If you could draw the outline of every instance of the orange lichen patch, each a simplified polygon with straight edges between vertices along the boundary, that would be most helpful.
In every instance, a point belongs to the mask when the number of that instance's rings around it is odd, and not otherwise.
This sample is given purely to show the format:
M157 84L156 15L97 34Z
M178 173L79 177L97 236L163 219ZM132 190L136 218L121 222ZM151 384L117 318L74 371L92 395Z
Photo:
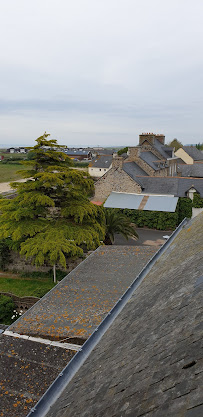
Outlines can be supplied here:
M33 399L29 398L30 399L26 399L26 403L30 403L33 402Z
M104 202L98 201L91 201L91 203L96 205L101 206L103 203Z

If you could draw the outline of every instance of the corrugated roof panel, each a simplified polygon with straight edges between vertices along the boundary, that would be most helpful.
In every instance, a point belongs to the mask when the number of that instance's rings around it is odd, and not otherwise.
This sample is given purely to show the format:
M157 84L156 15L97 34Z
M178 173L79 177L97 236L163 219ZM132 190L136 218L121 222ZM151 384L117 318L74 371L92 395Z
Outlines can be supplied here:
M167 212L175 212L176 206L178 201L178 197L160 196L149 196L149 198L145 205L144 210L160 211Z
M136 194L120 193L112 192L105 202L104 207L109 208L117 208L126 209L124 208L133 209L138 209L145 195L141 194L140 195ZM159 211L170 212L175 212L176 206L178 201L178 197L166 196L152 196L150 195L145 205L144 204L143 210Z
M111 208L119 208L123 209L125 208L134 209L138 209L139 206L143 198L143 195L131 194L124 193L120 193L112 192L105 202L104 207Z

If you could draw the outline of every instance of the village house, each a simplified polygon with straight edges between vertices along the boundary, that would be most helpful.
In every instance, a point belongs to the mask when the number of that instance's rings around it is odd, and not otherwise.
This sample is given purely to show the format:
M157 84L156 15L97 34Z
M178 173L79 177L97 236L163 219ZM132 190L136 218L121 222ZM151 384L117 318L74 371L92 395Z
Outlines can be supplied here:
M175 157L176 156L182 160L185 164L195 164L193 163L198 162L202 161L203 163L203 154L200 150L195 147L197 146L183 146L183 147L178 149L175 153Z
M104 202L111 192L137 193L152 194L161 194L172 195L176 197L192 197L191 191L199 193L203 198L203 179L200 175L188 177L187 175L184 177L177 173L180 159L173 154L173 149L167 147L164 143L164 135L142 134L139 139L139 145L136 147L130 147L128 151L128 156L126 159L117 156L112 159L112 166L95 184L95 192L94 201ZM197 169L201 171L202 166Z
M113 156L111 155L98 155L91 161L88 167L88 172L90 175L91 176L95 178L99 178L103 176L112 166L112 162Z

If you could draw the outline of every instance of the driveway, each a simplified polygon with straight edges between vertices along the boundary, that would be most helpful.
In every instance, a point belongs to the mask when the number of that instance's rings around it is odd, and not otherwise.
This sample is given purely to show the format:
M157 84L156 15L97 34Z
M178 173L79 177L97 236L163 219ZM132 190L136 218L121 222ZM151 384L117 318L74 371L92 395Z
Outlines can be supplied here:
M151 229L136 228L136 232L138 233L139 239L135 240L130 238L131 239L126 240L122 235L115 235L115 240L114 245L127 245L134 246L145 245L156 246L160 246L164 243L165 243L166 239L163 238L163 236L170 236L172 232L173 231L162 231Z

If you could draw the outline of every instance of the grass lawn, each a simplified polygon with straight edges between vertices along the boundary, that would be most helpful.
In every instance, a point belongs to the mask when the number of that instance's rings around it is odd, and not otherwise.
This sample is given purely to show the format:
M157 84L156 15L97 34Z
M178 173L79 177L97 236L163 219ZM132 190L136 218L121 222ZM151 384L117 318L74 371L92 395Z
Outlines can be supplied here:
M2 273L2 275L0 275L0 291L3 292L9 292L16 295L20 297L26 296L30 296L41 297L45 294L55 286L51 278L49 279L38 280L36 279L11 278L9 278Z
M16 173L16 171L23 169L30 169L20 164L14 163L7 163L5 164L0 162L0 183L5 182L9 182L17 180L22 178L23 177Z
M16 295L20 297L26 296L30 296L41 297L54 287L55 285L53 281L53 277L52 270L46 272L34 272L18 274L14 274L0 271L0 292L9 292ZM56 272L57 280L59 281L65 277L67 273L62 271L58 270Z

